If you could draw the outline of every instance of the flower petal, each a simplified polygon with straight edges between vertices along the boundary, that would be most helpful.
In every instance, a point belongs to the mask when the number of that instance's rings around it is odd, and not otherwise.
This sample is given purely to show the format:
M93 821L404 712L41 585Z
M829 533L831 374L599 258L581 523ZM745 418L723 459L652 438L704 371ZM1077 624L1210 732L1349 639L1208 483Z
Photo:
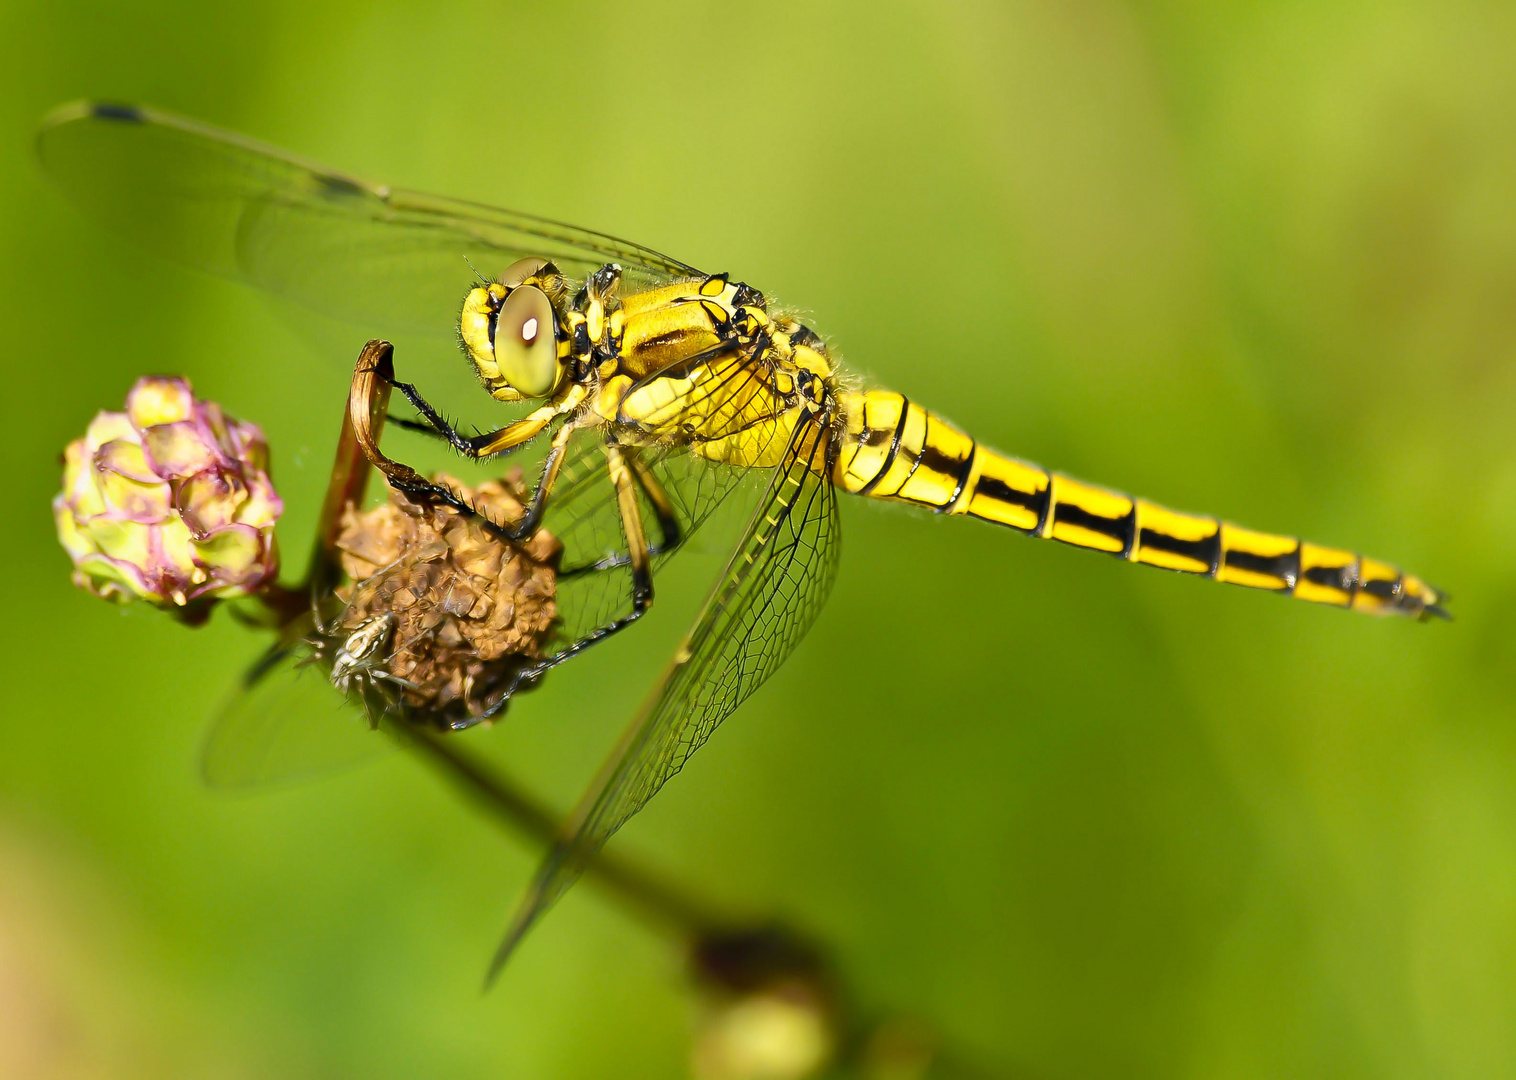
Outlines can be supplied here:
M264 541L260 531L249 526L231 525L203 539L192 541L198 563L213 573L218 580L236 583L243 581L251 574L262 574L258 564L264 549Z
M90 516L103 512L105 506L97 488L93 464L93 457L86 440L81 438L71 442L65 450L64 457L65 466L62 489L57 499L65 501L75 515Z
M234 460L225 455L215 443L207 440L204 428L193 419L159 425L146 429L142 434L143 447L147 458L158 476L167 479L183 479L204 471L234 464Z
M172 520L156 530L155 559L152 570L156 572L157 590L178 605L184 605L196 590L210 580L210 574L198 558L197 541L190 529L182 520Z
M94 417L86 431L83 442L87 453L92 456L95 451L108 442L119 439L129 442L139 442L138 431L133 425L129 416L123 412L101 411Z
M269 458L267 442L262 430L258 425L246 422L237 422L232 425L232 434L237 447L236 455L246 468L260 472L267 472L269 465Z
M126 412L133 424L140 430L153 426L192 419L194 412L194 398L189 380L177 377L150 376L139 379L128 393L126 401Z
M94 481L102 506L98 514L116 520L127 520L145 524L164 522L171 512L171 494L169 486L147 472L148 482L137 480L134 474L142 471L141 447L115 439L96 452Z
M276 493L266 474L256 473L251 475L245 501L238 507L235 518L237 522L263 529L272 528L282 513L284 506L282 499Z
M159 484L162 477L150 466L141 444L135 439L113 439L99 446L94 453L94 464L97 471L109 471L127 479L149 484Z
M247 499L247 489L236 475L216 468L209 468L179 483L174 502L185 522L196 538L203 538L212 531L230 524L238 519L238 512Z
M98 518L84 524L82 531L96 551L115 562L128 564L140 568L147 568L152 561L153 540L151 527L143 527L134 523Z
M96 551L94 543L81 528L64 496L60 495L53 500L53 507L56 530L60 544L76 563Z
M72 576L73 583L100 598L117 602L123 602L148 596L150 592L134 568L127 564L118 564L96 553L78 562Z
M215 447L228 463L238 460L237 445L233 429L233 423L228 420L220 406L214 402L198 402L195 419L203 438L207 444Z

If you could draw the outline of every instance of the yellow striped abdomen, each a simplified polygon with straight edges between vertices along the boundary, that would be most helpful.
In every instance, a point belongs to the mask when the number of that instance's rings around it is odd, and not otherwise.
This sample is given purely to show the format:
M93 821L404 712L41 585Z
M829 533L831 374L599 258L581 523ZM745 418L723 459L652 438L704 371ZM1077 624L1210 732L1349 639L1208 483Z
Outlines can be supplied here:
M941 513L962 514L1011 527L1026 534L1102 551L1137 563L1291 595L1310 601L1369 612L1445 616L1442 593L1386 564L1345 551L1245 529L1211 518L1175 512L1141 499L1095 487L995 453L927 410L890 391L840 394L846 426L832 481L850 493L916 504Z

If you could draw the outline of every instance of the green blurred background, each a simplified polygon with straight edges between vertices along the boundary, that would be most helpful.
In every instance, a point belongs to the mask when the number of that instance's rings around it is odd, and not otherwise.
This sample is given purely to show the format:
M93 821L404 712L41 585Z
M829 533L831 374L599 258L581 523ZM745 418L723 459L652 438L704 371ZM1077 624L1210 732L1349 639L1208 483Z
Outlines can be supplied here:
M490 996L477 992L485 959L538 852L501 836L416 763L400 757L313 785L241 799L204 791L192 767L205 716L260 643L222 618L198 633L73 591L48 518L61 447L145 371L175 372L268 432L288 511L287 550L304 552L356 344L320 357L250 292L154 261L88 225L45 186L30 151L37 118L79 95L146 101L249 133L362 175L533 210L628 236L746 280L809 314L858 374L909 393L1001 449L1175 505L1360 549L1400 563L1454 592L1453 625L1378 621L1154 572L965 522L848 504L842 577L801 650L614 844L739 911L783 914L822 937L869 1004L916 1013L992 1070L1036 1077L1487 1077L1516 1074L1516 8L1497 0L937 4L434 4L404 12L320 2L128 6L10 1L0 12L0 326L4 341L8 694L0 743L0 1075L25 1077L674 1076L684 1070L691 1007L677 953L591 890L579 888L541 925ZM638 630L578 660L472 744L566 806L644 693L720 560L717 544L676 562L662 606ZM489 404L447 403L483 423Z

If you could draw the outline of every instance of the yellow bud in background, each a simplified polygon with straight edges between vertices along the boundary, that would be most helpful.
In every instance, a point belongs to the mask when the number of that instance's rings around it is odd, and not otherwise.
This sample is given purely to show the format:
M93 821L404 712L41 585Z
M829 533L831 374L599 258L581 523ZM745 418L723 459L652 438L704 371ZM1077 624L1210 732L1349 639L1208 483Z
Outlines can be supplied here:
M693 976L701 998L691 1055L691 1073L698 1080L809 1080L822 1074L837 1056L839 1039L836 991L823 959L815 947L775 925L750 929L710 933L695 942L691 954Z

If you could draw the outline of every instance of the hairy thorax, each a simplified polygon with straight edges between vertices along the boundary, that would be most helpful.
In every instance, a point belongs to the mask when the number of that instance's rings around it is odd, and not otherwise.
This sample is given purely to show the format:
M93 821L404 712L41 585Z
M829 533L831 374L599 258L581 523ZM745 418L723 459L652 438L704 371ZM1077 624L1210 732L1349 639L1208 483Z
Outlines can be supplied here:
M769 313L761 293L719 274L625 296L604 321L603 347L597 350L598 388L589 405L603 422L618 426L628 437L658 442L675 441L711 460L746 467L769 467L782 460L797 424L807 416L834 411L834 368L821 338L791 317Z

